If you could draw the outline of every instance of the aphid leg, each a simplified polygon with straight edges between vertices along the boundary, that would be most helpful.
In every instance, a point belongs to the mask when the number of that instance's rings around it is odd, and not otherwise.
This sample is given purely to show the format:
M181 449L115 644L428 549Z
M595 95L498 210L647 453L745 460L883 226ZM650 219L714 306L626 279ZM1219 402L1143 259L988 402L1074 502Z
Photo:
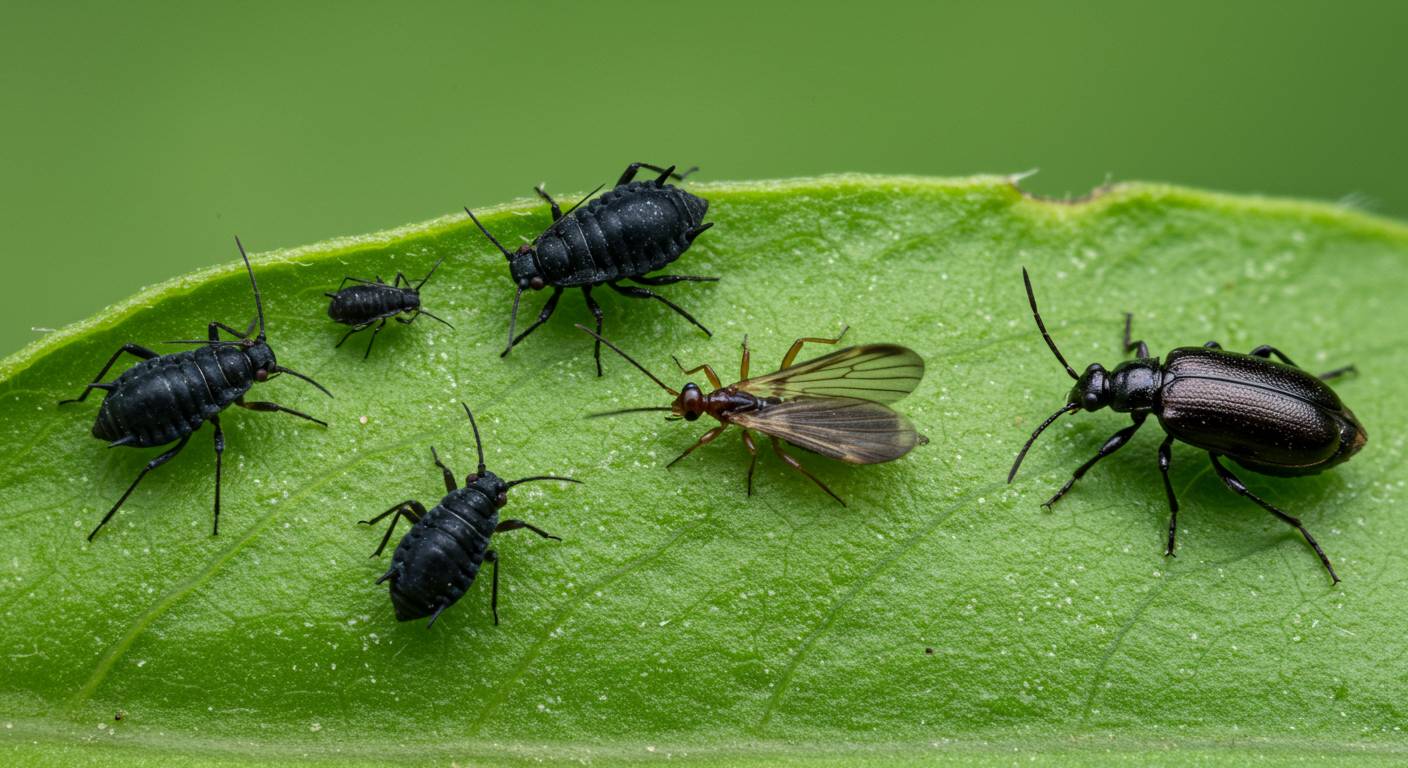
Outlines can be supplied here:
M364 353L364 360L369 358L370 352L377 336L386 325L386 319L382 319L374 327L368 344Z
M1142 425L1148 414L1143 412L1132 413L1133 424L1118 431L1108 438L1094 457L1078 467L1062 487L1049 499L1041 505L1049 510L1058 501L1071 489L1075 482L1085 475L1096 463L1123 447Z
M86 386L82 393L76 398L59 401L59 405L84 401L90 392L95 389L100 389L106 391L112 388L110 384L106 384L101 381L123 353L130 354L140 359L145 360L157 357L158 353L139 345L129 343L123 345L118 351L113 354L96 377L94 381Z
M667 169L651 164L635 162L630 164L617 182L617 187L631 182L642 167L661 174L658 181L662 182L669 177L682 182L689 175L700 169L695 165L681 174L675 173L675 166L671 166Z
M1177 524L1178 502L1170 481L1169 474L1171 463L1171 448L1174 441L1173 435L1168 435L1162 443L1158 451L1158 462L1170 510L1170 519L1167 545L1165 555L1170 557L1175 556L1175 543Z
M500 522L495 529L495 533L510 531L520 529L526 529L531 531L543 538L561 541L561 538L522 520L516 519L508 519Z
M660 286L674 284L680 282L717 282L719 277L684 275L658 275L656 276L639 276L626 278L638 284L649 286Z
M746 486L747 484L747 495L751 496L753 489L753 478L758 456L757 448L750 432L746 429L742 431L742 442L750 454L750 463L748 468Z
M368 520L359 521L359 524L368 525L374 525L389 516L395 515L378 547L370 557L377 557L382 553L387 545L395 528L401 517L405 517L413 524L417 523L426 513L425 507L416 500L406 500L394 506L388 510ZM389 571L377 584L389 577Z
M218 535L218 528L220 512L222 462L225 445L224 437L218 415L209 418L214 430L214 448L216 456L216 472L214 506L214 519L212 535Z
M692 445L673 460L666 465L667 469L672 467L691 453L700 446L706 445L711 442L716 438L725 430L727 425L721 425L710 430L700 437L695 444Z
M1298 529L1317 554L1335 584L1339 583L1340 579L1320 545L1299 519L1285 513L1253 493L1231 472L1221 463L1217 454L1209 453L1212 464L1216 472L1230 490L1252 501L1288 524Z
M824 483L807 470L797 459L784 451L778 437L770 437L775 452L786 464L809 479L844 507L848 505Z
M496 550L491 549L486 551L485 556L485 561L491 563L493 567L491 594L491 612L493 616L495 626L499 625L499 619L497 610L499 586L499 558Z
M296 410L288 408L272 402L262 401L246 401L241 397L234 403L240 407L259 412L282 412L311 421L325 427L329 426L326 422Z
M723 387L721 380L709 364L703 364L692 369L686 369L677 356L671 355L672 358L683 374L687 376L698 372L702 370L713 388L720 389Z
M562 218L563 214L559 204L546 192L544 186L541 184L534 188L535 193L550 205L552 219L555 223Z
M708 335L713 336L710 331L685 310L662 296L645 288L625 286L612 282L607 284L610 288L623 295L635 298L658 300L683 317Z
M445 465L438 456L436 450L432 445L431 449L434 462L442 471L447 493L457 490L455 478L452 470Z
M827 338L805 337L796 339L784 357L779 370L789 368L806 342L828 344L838 344L848 331L848 326L844 326L837 337L828 339Z
M356 333L364 330L370 326L370 324L362 324L354 326L335 344L335 348L339 348L349 337Z
M87 537L90 543L96 535L108 522L127 499L147 473L167 462L178 454L185 447L191 435L187 434L172 449L150 460L125 492Z
M1335 379L1350 373L1357 373L1357 369L1355 365L1351 364L1327 371L1318 375L1321 380L1327 381Z
M1294 367L1299 368L1299 366L1291 360L1283 353L1276 348L1270 345L1260 345L1252 350L1249 354L1254 357L1269 358L1273 356L1285 364Z
M337 290L339 292L345 287L348 282L352 282L362 284L374 284L373 281L348 276L343 279Z
M512 338L505 350L501 353L501 357L507 356L511 350L515 346L550 318L555 310L559 299L564 289L560 287L554 287L554 291L543 307L537 319L527 328L516 336Z
M594 342L594 358L598 377L603 375L600 356L601 344L600 337L603 329L604 315L602 309L593 298L591 294L592 285L582 286L582 294L587 307L596 320L596 334L597 338Z
M224 330L236 339L247 339L254 330L257 319L246 331L242 332L221 322L212 322L208 324L208 340L211 342L220 342L219 331Z
M401 287L403 282L406 286L411 286L411 281L399 270L394 277L393 287Z
M1123 340L1124 351L1127 353L1133 351L1136 353L1136 357L1141 359L1149 357L1149 349L1147 344L1144 340L1135 341L1131 341L1132 319L1132 313L1126 312L1124 325Z

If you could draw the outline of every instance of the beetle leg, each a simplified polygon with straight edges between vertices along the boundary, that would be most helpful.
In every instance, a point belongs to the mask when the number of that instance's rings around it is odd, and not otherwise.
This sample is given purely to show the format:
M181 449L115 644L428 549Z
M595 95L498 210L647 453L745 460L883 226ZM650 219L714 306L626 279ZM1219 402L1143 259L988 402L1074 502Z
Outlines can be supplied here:
M1169 434L1160 446L1158 453L1158 463L1170 509L1170 518L1166 556L1175 556L1175 541L1177 525L1178 502L1170 481L1169 474L1171 463L1171 447L1175 438Z
M495 626L499 625L499 619L497 609L499 586L499 558L496 550L491 549L486 551L485 556L485 561L491 563L493 567L491 595L491 612L493 616Z
M640 276L626 278L637 284L649 286L659 286L668 285L680 282L717 282L719 277L684 275L658 275L656 276Z
M1357 373L1357 369L1354 364L1344 366L1319 374L1318 378L1325 381L1333 380L1349 373Z
M824 483L803 467L797 459L784 451L778 437L770 437L775 452L786 464L809 479L844 507L848 505Z
M796 339L785 355L778 370L789 368L806 342L828 344L838 344L848 331L848 326L844 326L837 337L831 339L811 337L805 337Z
M1136 358L1149 358L1149 349L1147 344L1144 340L1135 341L1131 341L1132 321L1132 313L1126 312L1125 319L1123 337L1124 352L1136 351Z
M1084 476L1096 463L1123 447L1142 425L1148 414L1141 412L1132 413L1133 424L1114 433L1102 446L1094 457L1078 467L1062 487L1049 499L1042 506L1049 509L1071 489L1075 482Z
M1298 529L1317 554L1335 584L1339 583L1340 579L1320 545L1299 519L1285 513L1252 492L1230 471L1221 463L1217 454L1209 454L1214 469L1230 490L1252 501L1288 524Z
M757 463L758 451L750 432L745 429L742 432L742 440L745 447L750 454L750 462L747 474L747 495L752 496L754 471Z
M627 296L635 298L658 300L670 308L700 329L708 336L712 336L712 333L688 312L659 294L644 288L623 286L614 282L606 284L613 290Z
M522 529L526 529L531 531L543 538L561 541L561 538L522 520L514 519L508 519L500 522L496 527L494 531L496 533Z
M596 339L594 343L594 358L598 377L603 375L600 356L601 342L600 338L603 329L604 315L601 308L591 295L592 285L582 286L583 297L587 307L596 320Z
M395 515L378 547L371 556L375 558L383 552L388 543L401 517L405 517L413 524L418 522L426 513L425 507L416 500L406 500L386 511L368 520L359 521L359 524L374 525L389 516Z
M537 319L527 328L516 336L512 337L506 349L501 353L501 357L507 356L511 350L515 346L550 318L555 310L559 299L564 289L555 286L554 291L543 307ZM511 330L514 322L511 318ZM515 304L515 318L516 316L516 302Z
M275 403L262 401L245 401L242 397L234 403L243 408L260 412L282 412L311 421L325 427L329 426L326 422L296 410L285 407Z
M666 465L667 469L673 466L691 453L696 449L711 442L716 438L725 430L727 425L721 425L710 430L700 437L695 444L692 445L673 460Z
M214 519L212 535L218 535L218 527L220 511L222 462L225 445L223 431L220 424L218 415L209 418L214 430L214 448L216 456L216 472L214 506Z
M447 493L457 490L454 474L451 469L442 462L433 446L431 448L434 463L442 470Z
M111 390L111 385L102 383L101 379L106 375L117 360L124 353L130 354L140 359L145 360L157 357L158 353L139 345L129 343L124 345L111 356L93 382L87 385L79 397L71 399L60 401L59 405L84 401L90 392L94 389Z
M1293 367L1300 367L1275 347L1268 345L1260 345L1254 349L1249 353L1251 356L1265 358L1275 357L1284 363Z
M335 348L339 348L350 336L367 328L370 324L354 325L349 331L345 333L343 337L335 344Z
M556 222L563 217L563 213L559 205L545 190L544 185L540 184L534 188L535 193L549 204L551 209L552 222Z
M147 473L167 462L178 454L185 447L191 435L187 434L181 438L177 445L168 451L150 460L129 487L88 536L88 541L92 541L96 535L108 522L127 499Z

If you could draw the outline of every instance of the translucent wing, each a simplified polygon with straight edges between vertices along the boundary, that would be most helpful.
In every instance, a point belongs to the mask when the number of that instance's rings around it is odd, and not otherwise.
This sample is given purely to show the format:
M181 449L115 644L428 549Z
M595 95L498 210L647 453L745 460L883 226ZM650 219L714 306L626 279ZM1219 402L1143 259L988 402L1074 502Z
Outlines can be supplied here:
M887 407L873 401L851 398L813 398L809 397L766 406L760 410L731 414L727 417L729 422L773 436L820 455L855 464L873 464L900 458L916 446L927 442L908 419Z
M853 346L758 377L745 380L736 385L741 390L763 397L797 398L804 397L853 398L883 403L895 402L914 390L924 374L924 362L917 353L905 347L887 344Z

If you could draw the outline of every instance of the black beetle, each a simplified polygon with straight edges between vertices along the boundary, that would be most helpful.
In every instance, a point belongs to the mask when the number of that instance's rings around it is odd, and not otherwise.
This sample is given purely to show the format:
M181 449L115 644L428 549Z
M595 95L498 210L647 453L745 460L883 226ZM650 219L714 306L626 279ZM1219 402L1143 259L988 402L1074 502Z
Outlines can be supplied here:
M401 272L397 271L393 284L387 285L379 275L374 282L346 276L336 292L323 294L331 299L327 313L332 320L352 327L334 346L339 347L352 335L376 324L364 354L364 360L368 357L376 337L389 319L394 318L400 323L409 325L423 314L451 328L451 324L422 308L419 291L443 262L443 256L420 281L414 285ZM355 283L348 288L347 282Z
M550 480L581 483L569 477L534 476L506 482L486 468L480 437L470 408L462 403L473 430L479 460L476 472L466 477L464 488L456 487L454 475L431 447L434 462L442 471L447 493L440 503L428 511L417 500L407 500L360 524L373 525L389 516L395 516L372 557L378 557L385 549L400 517L405 517L414 524L395 549L390 567L375 583L390 581L389 592L398 621L408 621L430 616L429 628L443 611L458 600L473 583L483 562L494 564L490 608L497 626L498 558L496 551L489 548L490 538L495 533L526 528L544 538L561 539L517 518L499 521L498 511L508 503L507 490L529 481Z
M681 307L647 288L618 285L623 278L644 286L667 285L683 281L708 282L719 278L682 275L645 276L675 261L713 223L703 223L709 202L664 182L671 177L681 181L695 169L676 175L673 167L663 168L643 163L631 163L613 188L578 211L581 201L565 213L540 185L535 192L550 204L553 223L531 243L526 243L514 252L507 251L466 207L466 213L509 261L511 275L517 286L510 322L507 345L501 357L550 318L565 287L579 287L596 321L596 333L603 332L603 312L590 293L594 287L602 284L627 297L658 300L711 336L711 332ZM514 333L519 302L525 289L540 290L550 285L554 290L535 322L515 337ZM632 181L641 167L660 173L658 178L647 181ZM594 352L598 376L602 375L599 340Z
M1064 406L1040 424L1017 455L1007 479L1011 484L1028 450L1040 434L1061 415L1079 410L1094 411L1107 407L1132 416L1133 424L1115 433L1043 506L1050 508L1096 463L1125 445L1152 412L1167 435L1158 450L1158 462L1171 512L1166 555L1174 555L1178 504L1169 479L1172 443L1177 440L1207 451L1216 474L1230 490L1248 499L1300 531L1337 584L1340 580L1327 556L1303 523L1253 493L1219 460L1224 457L1253 472L1277 476L1313 475L1346 461L1364 446L1368 433L1332 389L1322 382L1355 370L1348 365L1316 376L1302 370L1276 348L1264 344L1245 354L1224 351L1217 342L1173 349L1163 361L1150 356L1145 341L1131 342L1131 315L1126 312L1123 341L1126 352L1134 351L1137 357L1108 370L1094 363L1078 376L1057 348L1041 319L1027 271L1022 269L1026 291L1035 321L1044 340L1075 383Z
M77 398L61 401L60 405L83 401L95 389L106 393L92 430L93 437L108 441L111 446L155 447L179 440L176 446L150 461L88 537L90 541L115 514L147 473L170 460L184 448L192 434L207 420L213 425L216 457L216 473L213 534L219 533L221 466L225 440L218 415L231 404L255 411L287 413L327 427L327 423L303 413L271 402L246 401L243 396L255 385L283 373L308 381L331 398L331 393L311 378L278 364L267 342L261 296L242 243L236 240L253 288L257 316L243 333L220 322L209 323L207 340L181 340L166 343L202 345L199 349L163 355L130 342L114 353L97 376ZM107 384L101 381L124 352L142 360ZM220 329L235 337L234 341L219 339ZM258 335L251 338L257 325Z

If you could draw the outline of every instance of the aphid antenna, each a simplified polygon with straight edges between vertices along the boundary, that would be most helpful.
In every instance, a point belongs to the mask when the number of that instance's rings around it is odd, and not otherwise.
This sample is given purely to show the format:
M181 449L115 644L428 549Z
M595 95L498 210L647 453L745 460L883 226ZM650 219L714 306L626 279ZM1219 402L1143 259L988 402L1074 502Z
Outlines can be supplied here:
M546 476L532 476L523 478L506 483L506 488L511 488L517 485L528 482L552 480L581 484L584 482L573 478L558 476L544 475Z
M590 335L620 355L657 384L672 395L679 396L680 392L672 388L667 385L652 373L612 343L591 330L580 324L575 324L575 327Z
M329 397L334 397L332 393L323 386L310 377L294 370L280 365L276 365L269 371L274 374L287 374L311 384Z
M454 326L441 318L426 310L418 308L417 313L427 316L443 324L452 329L454 328Z
M1079 376L1064 357L1051 337L1040 315L1027 269L1023 266L1022 271L1026 292L1035 321L1043 338L1050 349L1072 379L1078 380Z
M1017 456L1009 472L1007 481L1010 485L1029 450L1040 434L1062 415L1080 409L1080 403L1068 403L1041 423L1026 442Z
M497 240L467 207L463 208L485 236L504 254L505 258L511 261L513 257L511 253Z
M239 250L244 261L251 283L256 305L259 329L257 340L262 342L266 340L265 321L261 295L248 256L240 239L236 234L235 239Z
M435 272L444 260L444 255L432 266L432 268L416 286L414 289L417 293Z
M583 204L589 200L604 188L605 184L603 183L586 195L564 213L564 216L570 214Z
M468 416L476 443L476 447L478 455L478 465L477 474L481 476L485 474L486 468L480 435L474 418L467 404L462 401L462 406Z

